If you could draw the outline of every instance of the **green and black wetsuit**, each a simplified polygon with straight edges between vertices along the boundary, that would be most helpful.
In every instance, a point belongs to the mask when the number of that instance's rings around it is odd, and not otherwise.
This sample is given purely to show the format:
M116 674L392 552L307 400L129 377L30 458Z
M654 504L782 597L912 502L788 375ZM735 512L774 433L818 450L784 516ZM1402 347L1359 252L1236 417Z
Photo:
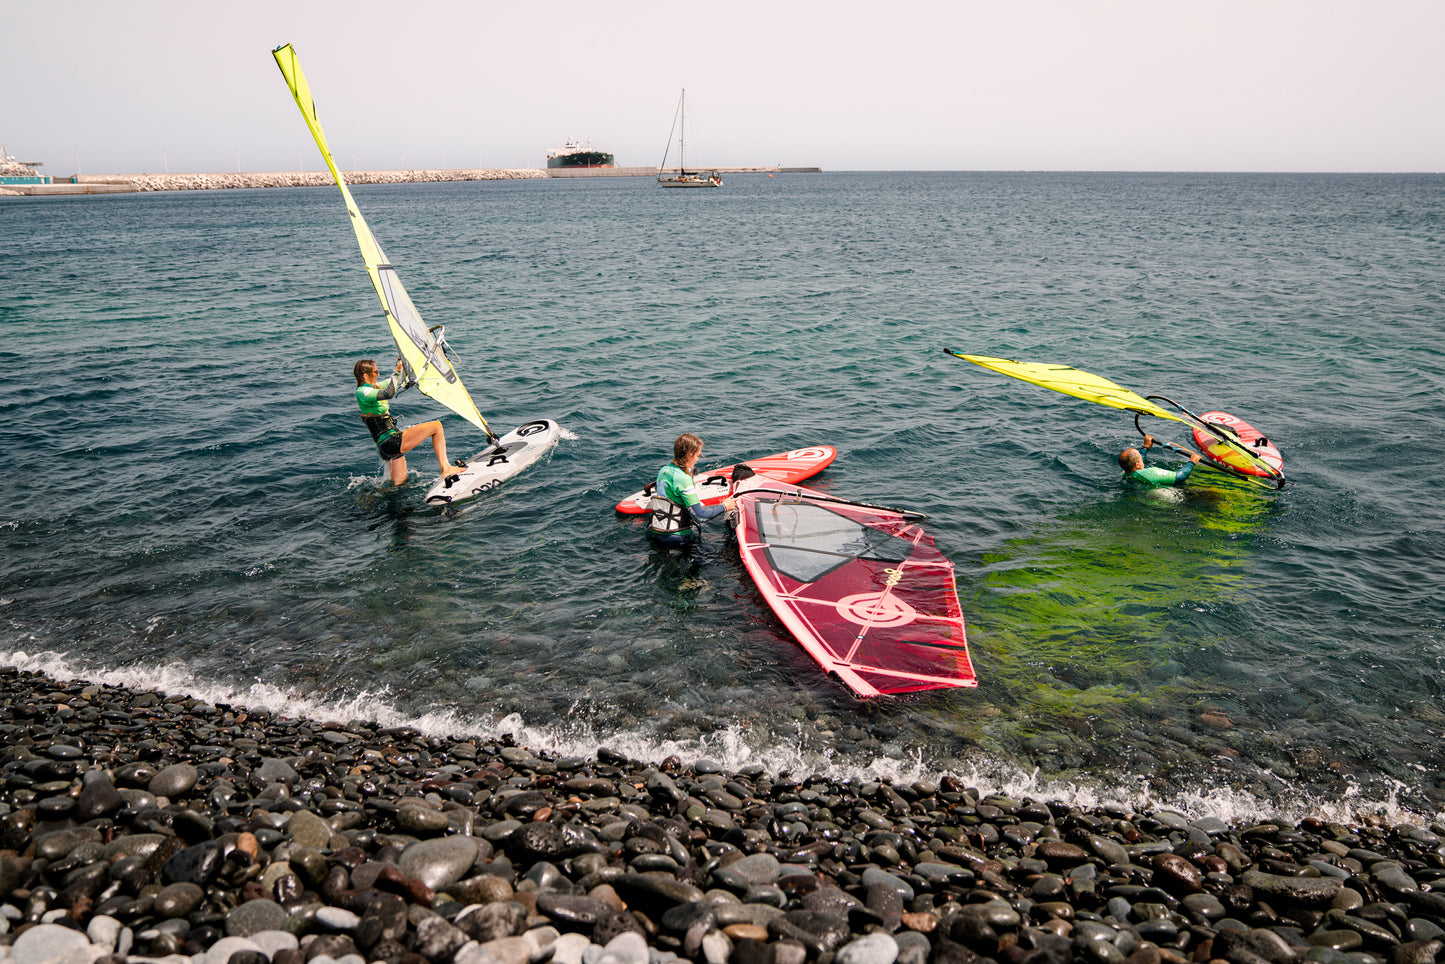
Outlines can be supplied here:
M363 420L371 434L382 459L389 462L402 456L402 434L389 411L389 401L402 391L406 386L399 373L393 373L384 385L363 384L357 387L355 395Z

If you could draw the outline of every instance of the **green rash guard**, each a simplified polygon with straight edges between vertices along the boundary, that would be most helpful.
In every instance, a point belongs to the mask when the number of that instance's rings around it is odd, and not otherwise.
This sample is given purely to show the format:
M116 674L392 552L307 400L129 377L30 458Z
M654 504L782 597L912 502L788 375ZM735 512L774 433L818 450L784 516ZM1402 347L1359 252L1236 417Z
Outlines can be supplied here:
M1175 470L1152 466L1146 466L1125 475L1126 480L1139 482L1151 486L1181 485L1191 474L1195 464L1191 461L1186 463L1182 468ZM1141 458L1147 458L1146 450L1140 450Z

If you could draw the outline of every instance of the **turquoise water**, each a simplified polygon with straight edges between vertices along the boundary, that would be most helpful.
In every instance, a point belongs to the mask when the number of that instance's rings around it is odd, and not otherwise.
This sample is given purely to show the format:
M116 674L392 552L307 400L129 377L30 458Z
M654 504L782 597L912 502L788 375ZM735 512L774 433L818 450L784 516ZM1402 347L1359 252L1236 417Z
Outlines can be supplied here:
M1445 502L1439 494L1445 397L1444 178L1432 176L837 173L729 179L722 191L668 192L635 178L356 187L355 196L428 322L443 324L480 409L501 431L538 416L557 419L569 434L547 460L471 507L441 515L421 509L434 461L418 449L410 486L390 490L351 400L353 361L394 356L335 189L206 192L0 201L0 356L10 379L1 403L9 456L0 503L0 663L176 690L321 718L353 712L427 727L503 733L569 753L609 746L643 758L670 752L808 773L959 774L989 786L1089 799L1162 800L1199 812L1387 809L1432 815L1444 808ZM818 671L765 608L719 525L692 556L659 553L613 505L653 476L680 431L706 438L705 466L822 442L840 449L817 489L921 510L956 571L980 688L861 703ZM1139 390L1246 417L1282 448L1294 486L1277 495L1202 474L1176 499L1123 488L1114 455L1138 438L1130 417L1007 379L944 355L941 348L1073 364ZM393 406L406 424L443 415L431 401L409 392ZM445 415L454 455L482 448L481 433Z

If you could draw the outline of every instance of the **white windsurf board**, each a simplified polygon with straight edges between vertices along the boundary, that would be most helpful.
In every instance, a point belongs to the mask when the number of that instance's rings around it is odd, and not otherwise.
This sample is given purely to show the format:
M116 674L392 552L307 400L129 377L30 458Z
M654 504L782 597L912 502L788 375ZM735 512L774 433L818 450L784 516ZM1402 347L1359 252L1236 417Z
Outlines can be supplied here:
M560 437L561 428L555 421L539 419L524 424L502 436L497 445L488 447L468 461L466 470L456 475L438 479L427 492L424 501L430 507L445 507L467 501L495 488L535 463L547 453Z

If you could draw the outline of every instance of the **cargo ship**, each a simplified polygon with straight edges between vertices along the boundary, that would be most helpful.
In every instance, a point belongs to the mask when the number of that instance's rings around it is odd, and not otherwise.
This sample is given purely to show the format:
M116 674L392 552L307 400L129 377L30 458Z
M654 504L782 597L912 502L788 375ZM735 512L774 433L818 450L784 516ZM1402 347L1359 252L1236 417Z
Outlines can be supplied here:
M549 151L546 156L548 168L610 168L615 166L613 153L592 150L590 143L585 147L577 141L569 139L563 147Z

